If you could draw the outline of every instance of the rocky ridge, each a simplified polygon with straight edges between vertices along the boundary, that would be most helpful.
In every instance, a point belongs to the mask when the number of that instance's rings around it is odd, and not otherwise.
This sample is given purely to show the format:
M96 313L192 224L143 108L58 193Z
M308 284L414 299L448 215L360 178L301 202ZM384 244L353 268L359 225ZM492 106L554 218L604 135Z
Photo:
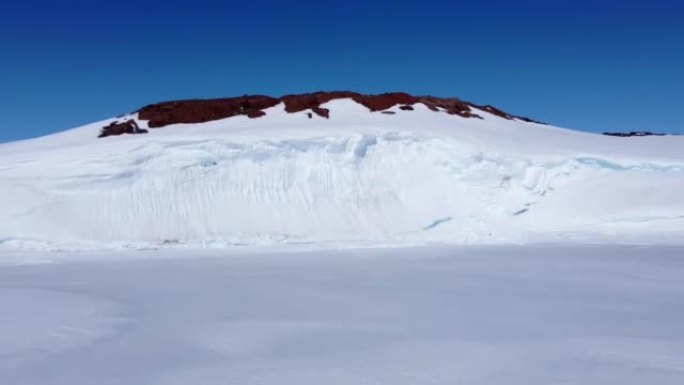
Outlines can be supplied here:
M241 115L256 118L266 115L263 110L284 103L286 113L293 113L309 110L322 117L329 117L330 111L320 106L332 100L343 99L351 99L367 108L372 112L386 110L398 105L403 110L411 110L414 104L421 103L434 111L441 111L466 118L482 118L473 112L472 108L478 108L506 119L532 120L515 116L489 105L481 106L455 98L443 98L431 96L415 96L401 92L377 94L363 94L347 91L336 91L286 95L278 98L262 95L246 95L238 97L215 99L198 99L164 102L145 106L138 111L140 120L148 120L148 127L155 128L180 123L199 123Z
M147 121L148 128L159 128L174 124L186 124L201 123L238 116L246 116L250 118L259 118L266 115L266 109L282 104L287 113L307 112L310 119L314 114L324 118L330 118L331 111L321 106L336 99L350 99L367 108L371 112L383 112L387 114L394 114L387 109L397 106L404 111L413 111L416 104L423 104L432 111L441 112L466 118L483 118L474 111L475 108L509 120L519 120L538 123L530 119L513 115L489 105L478 105L455 98L445 98L430 96L415 96L402 92L375 94L364 94L348 91L336 91L332 92L319 92L303 94L294 94L277 97L262 95L245 95L236 97L213 99L197 99L170 101L148 105L136 111L139 120ZM117 135L142 133L142 131L117 127L103 127L100 137Z

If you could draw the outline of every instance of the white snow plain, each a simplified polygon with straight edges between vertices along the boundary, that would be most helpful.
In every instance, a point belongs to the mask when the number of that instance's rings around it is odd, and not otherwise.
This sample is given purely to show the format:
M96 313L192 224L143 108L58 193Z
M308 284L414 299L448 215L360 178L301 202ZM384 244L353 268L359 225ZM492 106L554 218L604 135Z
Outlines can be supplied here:
M329 120L304 113L286 114L282 105L268 109L265 117L253 120L242 116L200 124L167 126L146 134L98 139L99 129L113 119L37 139L0 145L0 250L88 250L169 246L204 247L312 243L332 245L422 244L432 242L460 244L558 242L675 242L684 238L684 137L615 138L515 120L506 120L482 111L475 111L485 119L468 119L432 111L418 103L414 112L393 108L394 116L371 111L350 100L336 100L324 105L331 111Z
M684 379L684 246L536 246L476 246L324 251L256 251L252 248L226 250L183 250L94 253L7 254L0 258L0 383L10 385L185 385L189 384L254 385L386 384L579 385L681 385Z

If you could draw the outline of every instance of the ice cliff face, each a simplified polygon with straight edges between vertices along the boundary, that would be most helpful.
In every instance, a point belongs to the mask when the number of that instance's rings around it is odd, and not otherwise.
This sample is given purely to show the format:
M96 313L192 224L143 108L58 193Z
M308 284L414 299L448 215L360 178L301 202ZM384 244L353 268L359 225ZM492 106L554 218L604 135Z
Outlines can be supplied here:
M590 240L676 241L684 231L684 137L615 138L566 130L519 118L494 108L448 99L392 94L370 97L357 94L327 93L307 96L257 99L232 98L217 102L171 102L148 106L128 116L97 123L39 139L0 145L0 248L96 248L177 245L215 246L274 243L323 243L331 245L384 244L434 242L473 243ZM96 138L112 121L134 120L146 134Z

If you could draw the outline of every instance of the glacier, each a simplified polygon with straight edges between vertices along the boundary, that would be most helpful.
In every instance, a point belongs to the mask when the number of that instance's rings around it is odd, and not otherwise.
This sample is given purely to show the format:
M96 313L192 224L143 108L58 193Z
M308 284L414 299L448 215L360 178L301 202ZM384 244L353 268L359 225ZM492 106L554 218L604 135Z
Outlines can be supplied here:
M151 130L149 134L97 139L98 130L112 119L41 138L0 145L0 250L79 250L162 247L222 247L238 245L308 244L341 247L364 245L406 245L432 243L474 244L495 243L584 242L677 242L684 231L684 137L617 138L579 132L531 122L504 119L479 109L475 112L484 119L466 119L433 111L420 104L411 112L392 107L393 115L372 112L351 100L334 100L323 106L331 111L330 119L299 113L286 113L281 105L267 109L265 118L253 119L241 116L198 124L179 124Z

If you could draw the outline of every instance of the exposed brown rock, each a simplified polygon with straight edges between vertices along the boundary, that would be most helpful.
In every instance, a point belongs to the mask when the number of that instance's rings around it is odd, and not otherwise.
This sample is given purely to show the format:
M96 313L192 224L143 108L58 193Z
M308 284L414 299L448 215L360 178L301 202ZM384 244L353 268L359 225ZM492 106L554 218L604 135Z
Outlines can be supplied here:
M510 120L514 118L513 116L505 112L490 105L486 105L484 106L480 106L479 108L488 112L494 115Z
M114 121L109 124L101 129L100 138L111 136L116 136L124 134L145 134L149 131L140 128L135 120L131 119L130 120L120 123L118 121Z
M329 119L329 113L330 113L329 109L320 107L312 107L311 110L318 115L327 119Z
M252 110L247 111L247 117L252 118L258 118L266 115L267 114L263 111L261 110L256 110L252 109Z
M299 112L308 109L312 109L328 102L332 100L348 98L353 98L356 93L345 91L338 91L334 92L319 92L308 94L286 95L279 99L285 104L285 111L291 113Z
M148 120L148 126L152 128L161 127L172 124L187 123L200 123L242 115L252 118L257 118L266 115L263 110L283 103L286 112L293 113L309 110L313 113L325 118L330 118L330 111L320 106L326 103L338 99L351 99L372 111L384 111L395 106L404 111L410 111L414 109L413 104L422 103L433 111L442 111L448 114L457 115L466 118L482 118L472 111L472 107L480 108L484 110L507 119L519 119L492 106L485 106L481 107L455 98L443 98L428 96L413 96L409 94L400 92L368 95L347 91L337 91L335 92L320 92L305 94L287 95L277 98L261 95L247 95L231 98L199 100L200 99L165 102L146 106L139 110L139 119ZM531 121L525 117L520 120Z
M629 132L605 132L602 134L607 136L624 137L637 137L658 136L665 136L668 134L662 133L655 133L648 131L633 131Z
M428 96L420 97L420 102L426 105L434 111L438 111L441 107L446 113L453 115L458 115L467 118L482 118L478 115L473 113L470 107L475 105L473 105L455 98L440 98Z
M373 111L380 111L385 110L400 104L414 104L420 102L420 98L404 93L384 93L386 94L372 95L364 95L356 94L352 99Z
M265 109L275 106L281 101L271 97L259 95L246 95L241 97L218 99L173 101L150 105L139 110L139 119L148 121L148 126L152 128L161 127L172 124L185 123L200 123L227 118L240 115L246 115L254 118L265 115L260 113Z

